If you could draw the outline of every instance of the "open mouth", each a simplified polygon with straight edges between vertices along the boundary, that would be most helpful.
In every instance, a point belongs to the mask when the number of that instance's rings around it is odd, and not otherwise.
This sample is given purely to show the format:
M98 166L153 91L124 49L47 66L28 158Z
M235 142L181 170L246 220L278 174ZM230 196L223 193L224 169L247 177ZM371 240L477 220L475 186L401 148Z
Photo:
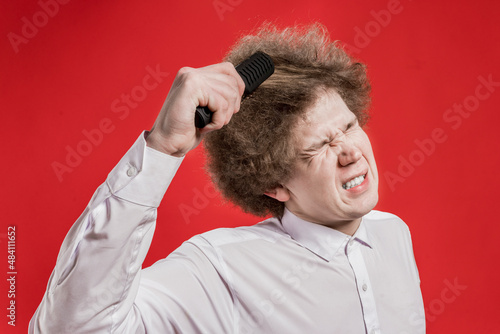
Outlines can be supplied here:
M354 178L342 185L343 188L347 190L357 186L361 184L365 180L366 174L365 174Z

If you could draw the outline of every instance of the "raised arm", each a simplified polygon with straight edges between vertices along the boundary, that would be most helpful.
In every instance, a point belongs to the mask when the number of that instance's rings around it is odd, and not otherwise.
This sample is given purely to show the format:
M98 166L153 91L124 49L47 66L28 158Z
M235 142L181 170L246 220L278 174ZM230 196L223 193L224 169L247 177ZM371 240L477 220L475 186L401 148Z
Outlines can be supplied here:
M156 210L184 155L199 144L205 133L221 128L239 108L244 85L231 64L224 63L198 69L184 68L179 71L164 104L150 133L143 133L107 177L106 181L97 190L84 211L69 231L62 245L44 297L30 323L29 333L135 333L146 332L147 326L144 322L144 312L162 312L155 309L155 303L147 301L152 288L141 287L141 267L152 240L156 218ZM207 106L214 112L213 121L202 130L194 128L194 112L197 105ZM187 267L181 264L175 263L166 267L177 271L171 275L167 272L165 282L178 282ZM165 325L163 332L175 331L176 323ZM198 279L190 276L188 268L184 284ZM196 256L197 251L188 245L183 248ZM136 301L141 292L140 303L145 310L141 310ZM200 254L200 266L205 263ZM206 268L206 275L210 275L210 268Z

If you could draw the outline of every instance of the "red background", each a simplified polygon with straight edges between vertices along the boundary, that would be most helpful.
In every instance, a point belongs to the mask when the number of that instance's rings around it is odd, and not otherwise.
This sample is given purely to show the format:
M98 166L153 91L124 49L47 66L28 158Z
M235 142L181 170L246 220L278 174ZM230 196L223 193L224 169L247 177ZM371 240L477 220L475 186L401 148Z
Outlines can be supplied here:
M0 83L2 118L1 174L2 214L0 235L3 277L7 276L7 226L16 226L16 328L7 325L8 287L4 278L0 285L0 333L25 333L30 318L41 299L65 234L82 211L96 188L142 130L150 128L162 104L177 70L183 66L198 67L218 62L240 34L268 21L283 25L319 21L327 26L333 37L350 45L353 54L367 63L373 86L372 120L368 127L379 166L381 199L376 209L397 213L411 228L427 316L428 333L498 333L499 320L497 302L500 298L497 237L500 232L496 218L499 180L498 161L500 86L480 87L479 76L500 83L499 61L500 57L498 17L500 2L490 1L357 0L353 1L254 0L114 1L88 2L74 0L53 9L52 17L39 13L44 9L35 1L2 2L0 12L0 40L2 72ZM157 231L145 266L165 256L190 236L216 227L252 224L257 221L213 197L202 169L203 157L200 148L187 157L160 207ZM68 148L77 149L86 139L83 132L98 128L102 119L109 119L111 129L71 171L58 178L53 168L54 162L65 163ZM112 103L122 95L140 91L148 66L170 73L156 88L148 92L127 115L113 112ZM450 114L449 108L465 103L472 111L467 117ZM38 32L26 31L26 22L38 24ZM437 143L431 134L437 127L441 133ZM388 182L387 175L399 175L395 182ZM381 14L389 8L393 11L390 18ZM427 144L423 153L416 141ZM454 291L449 289L449 283L461 286ZM26 39L12 43L13 36ZM181 210L191 210L189 216L182 215Z

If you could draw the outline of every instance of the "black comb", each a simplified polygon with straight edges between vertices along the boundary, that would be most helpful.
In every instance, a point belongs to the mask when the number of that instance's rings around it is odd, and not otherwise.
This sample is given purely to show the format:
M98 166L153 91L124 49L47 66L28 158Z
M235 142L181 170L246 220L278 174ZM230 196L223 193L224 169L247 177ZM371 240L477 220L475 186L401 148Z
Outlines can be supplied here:
M245 85L244 96L251 94L260 85L274 73L274 64L271 58L266 54L262 52L257 52L235 67L236 70L243 80ZM213 114L207 107L197 107L195 115L195 126L198 128L203 128L210 122Z

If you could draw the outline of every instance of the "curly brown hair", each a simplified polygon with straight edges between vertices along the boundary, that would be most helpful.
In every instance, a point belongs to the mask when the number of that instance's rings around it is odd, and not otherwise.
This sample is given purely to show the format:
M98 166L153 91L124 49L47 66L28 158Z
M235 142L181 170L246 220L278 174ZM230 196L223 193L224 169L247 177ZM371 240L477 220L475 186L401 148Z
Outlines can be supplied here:
M304 118L308 108L313 105L318 95L318 89L333 89L341 96L348 107L357 117L361 126L367 122L371 88L366 73L366 69L364 65L354 60L340 47L338 42L331 40L325 27L317 23L309 26L297 26L281 29L269 24L264 25L255 33L244 37L234 46L224 59L236 65L257 51L265 52L271 57L275 65L275 73L250 95L242 101L240 111L234 115L228 125L217 131L207 134L204 143L207 156L207 169L213 181L225 198L240 207L246 212L259 216L272 215L281 218L284 210L284 203L263 194L267 191L274 189L291 177L297 157L294 130L299 118Z

